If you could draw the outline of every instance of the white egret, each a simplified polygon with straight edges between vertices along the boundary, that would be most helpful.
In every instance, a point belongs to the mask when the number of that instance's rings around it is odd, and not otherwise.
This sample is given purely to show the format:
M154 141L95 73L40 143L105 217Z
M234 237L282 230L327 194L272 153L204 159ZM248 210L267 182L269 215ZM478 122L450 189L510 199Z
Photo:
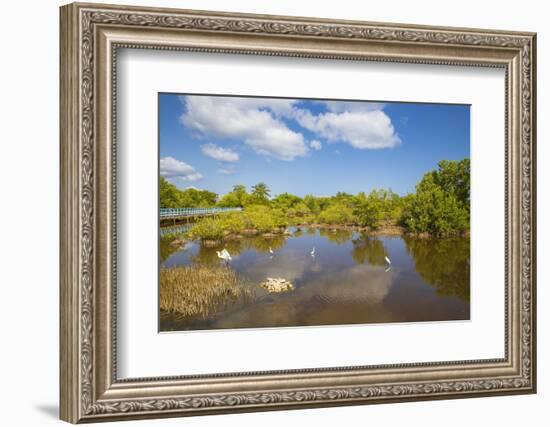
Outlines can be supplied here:
M386 256L385 255L385 260L388 265L391 265L392 264L390 259Z
M272 257L274 253L271 247L269 247L269 252Z
M310 254L313 258L315 255L315 248L314 246L310 253Z
M220 251L216 251L217 255L220 259L222 259L227 262L231 261L232 259L232 258L228 251L224 248L220 253Z

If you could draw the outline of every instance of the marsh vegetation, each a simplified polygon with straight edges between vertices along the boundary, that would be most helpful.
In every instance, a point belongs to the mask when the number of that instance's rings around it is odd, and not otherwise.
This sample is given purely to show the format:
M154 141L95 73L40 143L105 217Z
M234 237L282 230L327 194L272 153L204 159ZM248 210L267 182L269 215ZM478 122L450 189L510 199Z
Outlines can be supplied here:
M251 293L249 289L243 286L243 282L233 270L225 266L206 266L197 265L193 266L179 266L161 269L160 276L160 308L163 312L186 318L206 318L215 310L235 302L244 301Z
M186 238L217 242L231 239L240 234L280 234L289 226L344 228L371 232L375 234L406 234L442 236L464 235L469 232L470 199L469 158L461 161L441 161L437 170L426 173L416 187L415 193L401 196L388 189L373 190L367 194L362 191L355 195L341 192L329 197L307 195L302 198L289 193L283 193L271 198L268 186L262 182L254 186L249 193L244 185L235 185L232 191L222 196L203 190L189 189L181 191L161 177L161 207L191 206L196 207L242 207L243 211L222 214L218 216L204 218L197 222L187 234Z
M299 197L286 192L271 198L269 187L261 182L249 190L241 185L235 185L232 191L222 196L206 191L193 189L181 190L161 178L161 207L242 207L241 211L200 218L185 227L185 231L165 233L160 242L160 294L161 330L291 326L333 324L468 319L470 291L469 224L469 158L458 162L441 161L437 170L426 173L416 187L415 193L402 196L385 189L352 195L344 192L325 197L310 195ZM231 255L231 261L219 259L222 247ZM283 287L266 286L275 283L284 283Z

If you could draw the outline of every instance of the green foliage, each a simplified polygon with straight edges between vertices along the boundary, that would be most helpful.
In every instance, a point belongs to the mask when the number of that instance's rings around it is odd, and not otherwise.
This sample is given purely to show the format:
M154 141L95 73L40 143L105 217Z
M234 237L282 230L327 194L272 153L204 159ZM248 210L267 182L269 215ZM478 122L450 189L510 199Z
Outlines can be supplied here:
M247 228L255 229L261 232L269 232L273 231L277 227L275 217L273 213L269 207L260 205L256 205L254 206L250 206L245 208L243 212L247 226Z
M257 184L252 187L252 191L246 201L246 205L269 205L270 201L269 198L270 194L270 190L266 184L262 182Z
M246 226L245 218L241 212L230 212L232 213L227 213L219 217L219 221L221 222L221 226L225 232L232 233L236 234L243 230Z
M240 206L244 206L244 200L248 194L246 190L246 186L245 186L241 184L238 184L233 186L232 192L236 197L239 202Z
M293 208L299 204L302 203L302 199L300 197L287 193L282 193L277 196L271 200L271 205L276 208L280 209L285 212Z
M320 213L318 217L319 222L329 224L352 224L356 222L355 216L353 214L353 209L343 204L332 204L327 208Z
M307 207L311 213L318 214L321 210L321 204L320 199L312 195L306 195L303 200L303 202Z
M267 206L259 205L254 205L245 208L242 212L235 212L225 213L215 217L207 217L199 220L186 235L191 239L214 240L219 240L230 234L238 234L246 229L253 229L263 233L272 232L279 232L288 225L288 219L281 209L272 209Z
M221 197L217 204L220 207L242 207L256 205L261 205L268 206L271 204L269 199L270 191L265 183L259 183L252 187L252 192L248 193L245 186L240 184L234 186L231 192L228 193Z
M357 196L355 205L354 214L355 214L359 224L363 226L367 226L373 228L378 228L380 224L380 220L382 219L383 207L383 201L379 198L377 193L373 192L368 197L363 193L361 193Z
M376 229L380 227L382 221L397 222L401 216L402 210L402 198L391 190L380 189L371 191L368 196L363 192L359 193L355 198L354 205L354 212L360 225Z
M335 204L340 206L344 206L353 209L355 202L355 196L352 195L345 192L338 192L334 197L330 198L329 204Z
M246 190L246 186L239 184L234 185L232 191L226 194L218 201L217 205L220 207L242 207L246 205L250 197Z
M265 232L279 231L290 224L298 225L303 224L319 223L340 225L345 224L361 225L375 229L387 224L401 224L414 233L428 233L436 235L448 235L462 233L469 230L470 194L470 162L468 158L460 161L441 160L437 170L426 173L416 187L416 193L402 197L388 189L372 190L368 195L361 191L356 195L340 192L331 197L318 197L310 194L302 198L289 193L282 193L271 199L268 186L261 182L253 186L249 194L244 185L239 184L217 201L217 195L210 191L191 189L181 190L161 177L160 190L161 207L243 207L244 211L215 218L203 219L192 229L195 235L203 238L214 239L222 238L224 234L237 233L247 228Z
M412 231L418 233L426 232L436 235L446 235L460 233L469 230L470 203L469 188L469 158L459 162L441 161L438 170L426 173L416 188L416 193L407 197L404 204L402 219L403 223Z
M233 192L230 192L221 197L222 198L218 201L217 206L222 207L228 207L233 208L238 207L242 207L241 203L241 199Z
M179 207L179 196L180 190L174 185L170 183L162 176L159 183L160 207L163 208L174 208Z
M199 190L191 188L180 191L179 201L180 205L186 207L210 207L215 206L217 197L216 193L205 190Z
M461 204L469 206L470 202L470 159L467 158L460 161L453 161L443 160L438 163L438 171L433 171L434 181L444 192L453 194Z
M282 228L286 228L289 224L289 220L287 216L281 209L271 209L271 214L273 218L274 225L275 227L280 229Z
M241 184L236 184L238 185L234 185L232 191L224 195L219 201L217 206L224 207L242 207L246 204L249 197L245 186Z
M216 204L217 194L213 192L191 188L185 190L181 190L169 182L162 176L159 183L160 207L163 208L196 207L211 207Z
M213 240L219 240L223 238L227 231L226 226L223 220L219 218L215 217L205 217L196 223L188 232L188 236L192 239Z
M303 202L300 202L295 205L287 210L287 214L289 218L294 219L299 219L299 222L303 222L303 219L311 217L311 212L307 205Z

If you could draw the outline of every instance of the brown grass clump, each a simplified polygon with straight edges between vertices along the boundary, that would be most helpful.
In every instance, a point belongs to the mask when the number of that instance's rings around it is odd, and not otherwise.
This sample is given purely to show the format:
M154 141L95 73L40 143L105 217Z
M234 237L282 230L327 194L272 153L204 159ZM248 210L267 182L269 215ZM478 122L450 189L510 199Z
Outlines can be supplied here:
M239 285L239 280L235 272L227 267L186 266L182 267L164 268L160 270L160 309L167 312L174 313L183 317L199 317L206 318L220 306L227 303L235 302L247 294L245 288Z

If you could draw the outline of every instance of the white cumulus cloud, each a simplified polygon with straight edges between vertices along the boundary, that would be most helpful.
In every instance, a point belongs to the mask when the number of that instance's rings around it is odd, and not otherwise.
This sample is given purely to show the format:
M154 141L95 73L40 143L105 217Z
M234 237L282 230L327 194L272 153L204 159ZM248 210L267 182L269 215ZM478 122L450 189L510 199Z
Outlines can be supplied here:
M292 160L309 152L302 134L291 129L282 121L281 117L293 114L293 106L297 101L293 100L279 99L190 96L180 97L185 105L185 111L181 118L181 122L186 126L195 130L204 135L225 138L233 138L240 139L258 154L283 160Z
M186 181L196 181L204 177L198 172L190 165L182 161L176 159L172 157L168 156L160 159L160 176L167 178L178 178L182 179Z
M201 150L205 155L210 157L216 160L224 162L237 162L239 159L239 154L231 149L226 149L216 145L217 144L210 143L201 145Z
M318 101L325 106L325 108L331 112L337 113L348 112L363 112L367 111L384 110L385 104L383 103L375 102L353 101Z
M314 149L315 150L321 150L322 146L322 143L320 141L316 140L312 140L310 143L310 147Z
M303 127L332 143L342 142L347 143L356 148L361 149L376 149L391 148L399 145L401 141L395 131L391 120L383 111L379 110L352 111L346 110L340 113L330 112L321 113L317 115L311 113L309 110L295 108L295 117L299 124Z

